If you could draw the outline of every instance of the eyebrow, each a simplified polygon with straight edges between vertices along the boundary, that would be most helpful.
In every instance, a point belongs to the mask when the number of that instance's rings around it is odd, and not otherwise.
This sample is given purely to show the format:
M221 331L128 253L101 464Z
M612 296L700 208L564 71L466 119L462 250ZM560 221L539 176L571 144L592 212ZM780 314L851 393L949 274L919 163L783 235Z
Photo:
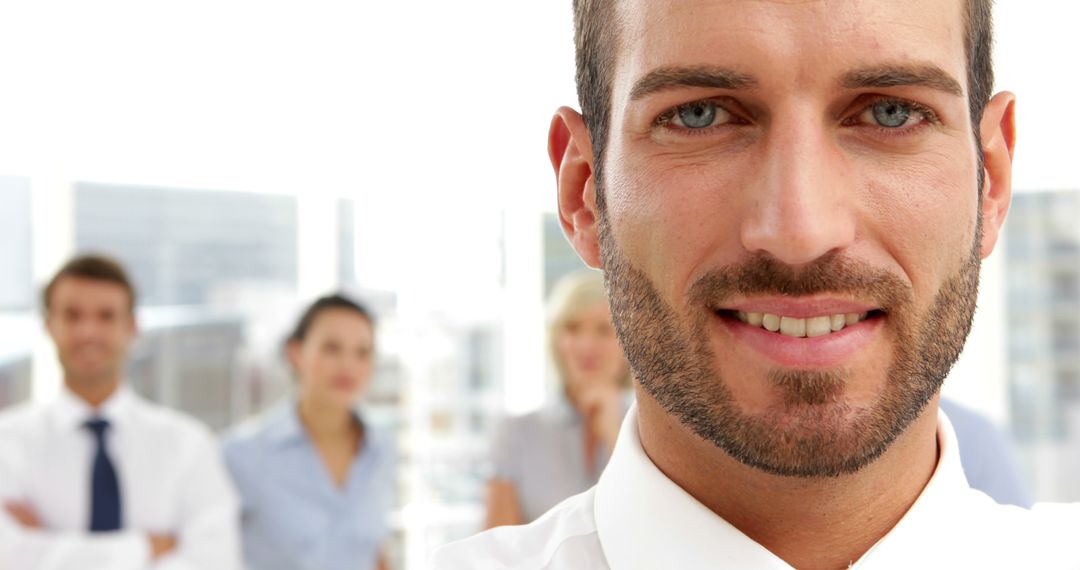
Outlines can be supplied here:
M851 89L872 88L883 88L905 86L918 86L927 87L959 97L963 97L963 90L959 82L938 66L930 64L908 65L898 65L890 64L853 70L843 75L840 82L843 87Z
M708 66L696 66L692 67L664 67L653 70L640 79L635 83L630 95L631 100L638 100L658 92L685 87L714 88L737 90L750 88L756 85L757 81L749 75L728 69Z
M685 87L712 88L735 90L749 89L758 85L757 80L752 76L725 68L706 66L687 67L664 67L651 71L635 83L630 95L631 100L638 100L659 92ZM842 86L849 89L880 88L907 86L920 86L927 87L959 97L963 97L963 89L958 81L940 67L930 64L908 65L898 63L857 69L844 74L840 82Z

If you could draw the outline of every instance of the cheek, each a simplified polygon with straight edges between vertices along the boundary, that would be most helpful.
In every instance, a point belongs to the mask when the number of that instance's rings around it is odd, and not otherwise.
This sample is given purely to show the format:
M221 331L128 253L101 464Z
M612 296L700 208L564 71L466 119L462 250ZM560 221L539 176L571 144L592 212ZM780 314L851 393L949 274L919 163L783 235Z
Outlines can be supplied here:
M353 362L350 366L350 373L355 375L362 380L367 380L371 375L374 369L374 361L370 359L361 359Z
M110 337L114 346L121 349L124 348L131 339L131 332L127 325L122 325L112 326L112 333Z
M620 249L636 268L648 274L663 298L680 298L701 269L732 262L739 254L739 220L744 211L739 189L747 185L739 177L755 170L745 164L736 167L728 157L708 156L673 156L661 154L626 158L613 170L608 191L612 226Z
M567 335L563 334L556 340L555 347L558 356L564 359L568 358L574 354L576 350L576 344L573 338Z
M931 155L915 163L907 162L901 172L895 169L871 178L862 201L868 210L860 215L866 221L864 239L876 245L887 257L887 263L894 264L910 282L919 298L931 296L956 269L957 263L967 258L974 243L977 209L977 194L972 165L970 170L963 164L950 163L942 157Z
M327 379L329 367L328 362L330 359L318 353L306 354L301 356L301 373L305 381L310 384L322 384Z

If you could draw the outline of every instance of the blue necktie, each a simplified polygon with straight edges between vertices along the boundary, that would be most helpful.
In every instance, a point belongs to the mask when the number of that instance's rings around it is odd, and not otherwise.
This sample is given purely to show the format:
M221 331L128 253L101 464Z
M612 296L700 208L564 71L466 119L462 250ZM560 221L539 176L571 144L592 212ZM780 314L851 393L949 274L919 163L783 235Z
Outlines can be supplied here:
M118 479L114 466L107 453L105 441L105 433L109 426L109 421L99 418L87 421L84 425L94 434L97 444L97 449L93 459L91 485L91 505L90 532L119 531L122 527L121 510L121 499Z

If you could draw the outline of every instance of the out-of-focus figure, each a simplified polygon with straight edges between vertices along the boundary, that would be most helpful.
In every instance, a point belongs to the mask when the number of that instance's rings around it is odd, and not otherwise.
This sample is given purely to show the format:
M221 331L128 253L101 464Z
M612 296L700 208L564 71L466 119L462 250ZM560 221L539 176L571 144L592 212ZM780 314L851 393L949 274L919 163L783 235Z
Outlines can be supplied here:
M245 560L251 570L381 570L387 567L384 549L389 532L388 515L395 502L396 448L390 435L374 429L357 411L356 404L368 387L374 368L374 324L372 314L363 306L340 295L320 298L306 310L287 342L286 352L297 379L295 397L227 436L224 447L227 464L241 493Z
M941 398L940 408L946 413L956 432L962 467L971 487L984 492L1000 504L1009 504L1030 509L1033 502L1026 484L1021 476L1012 450L1004 433L987 418L974 411L946 398Z
M234 570L241 566L238 526L238 501L222 463L217 443L208 429L190 417L153 404L136 395L122 380L127 350L137 332L134 289L120 264L102 256L81 256L67 263L45 288L43 298L46 330L54 341L64 376L61 394L44 404L25 404L0 416L0 568L66 570L106 569L115 570Z
M509 419L501 425L493 446L493 477L488 483L485 527L528 523L563 499L586 490L596 483L610 456L623 417L629 405L630 372L613 327L602 275L598 271L584 270L564 277L553 289L547 306L549 348L561 386L554 403L536 412Z

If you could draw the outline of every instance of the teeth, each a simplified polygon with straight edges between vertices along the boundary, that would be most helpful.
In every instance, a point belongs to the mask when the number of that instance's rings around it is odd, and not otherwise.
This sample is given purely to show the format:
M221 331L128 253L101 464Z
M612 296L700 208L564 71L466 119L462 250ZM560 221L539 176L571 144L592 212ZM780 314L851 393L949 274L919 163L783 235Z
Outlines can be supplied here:
M767 330L771 332L776 332L780 330L781 324L781 319L779 316L771 314L764 314L762 321L762 326Z
M862 321L868 317L867 313L859 314L855 313L813 317L804 319L789 317L766 313L744 312L736 312L737 319L752 326L761 327L771 332L778 332L786 336L813 338L840 331L847 327Z
M845 327L846 321L845 315L834 315L830 318L831 322L831 331L836 332L841 330Z
M811 338L825 335L831 333L831 317L817 317L806 319L806 326L805 328L806 336Z
M784 335L795 337L804 337L806 334L806 320L786 317L781 317L780 333Z

